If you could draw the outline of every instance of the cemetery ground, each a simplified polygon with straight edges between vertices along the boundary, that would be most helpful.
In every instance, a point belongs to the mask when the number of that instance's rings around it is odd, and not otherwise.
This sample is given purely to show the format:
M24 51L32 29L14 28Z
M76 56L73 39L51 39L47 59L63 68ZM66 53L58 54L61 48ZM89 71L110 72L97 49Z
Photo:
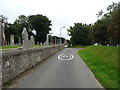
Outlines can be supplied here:
M78 51L78 53L89 67L94 74L95 76L99 81L105 88L118 88L118 81L119 79L120 81L120 77L118 80L118 70L120 69L120 66L118 64L118 55L119 57L118 49L120 49L120 47L103 46L102 46L90 46L85 49Z
M9 51L18 50L16 49L23 47L21 46L0 46L0 52L5 51ZM34 47L38 48L36 47L43 47L47 45L35 45Z

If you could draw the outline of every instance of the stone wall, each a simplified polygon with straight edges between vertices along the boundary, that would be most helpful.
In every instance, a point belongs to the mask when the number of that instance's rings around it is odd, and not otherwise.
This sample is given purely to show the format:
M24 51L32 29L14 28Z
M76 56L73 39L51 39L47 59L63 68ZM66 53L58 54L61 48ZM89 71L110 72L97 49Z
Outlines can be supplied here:
M53 54L58 51L64 48L62 47L64 46L52 46L50 47L46 47L32 48L21 50L12 51L6 52L2 52L2 57L0 57L0 59L2 58L2 83L3 84L8 81L16 77L21 73L25 71L25 70L30 68L31 67L36 65L37 63Z
M2 89L2 59L0 58L0 90ZM0 56L1 58L2 54L0 54Z

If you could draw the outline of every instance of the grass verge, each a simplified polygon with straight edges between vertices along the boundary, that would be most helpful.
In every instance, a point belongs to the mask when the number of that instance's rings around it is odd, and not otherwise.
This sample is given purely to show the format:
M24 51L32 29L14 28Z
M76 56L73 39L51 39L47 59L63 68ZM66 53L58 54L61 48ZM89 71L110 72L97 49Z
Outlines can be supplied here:
M103 86L105 88L118 88L118 68L119 68L118 65L118 48L120 48L120 47L116 47L100 46L90 46L85 49L78 51L78 53L89 67L94 74L95 76L98 80Z
M86 48L88 46L72 46L72 48Z

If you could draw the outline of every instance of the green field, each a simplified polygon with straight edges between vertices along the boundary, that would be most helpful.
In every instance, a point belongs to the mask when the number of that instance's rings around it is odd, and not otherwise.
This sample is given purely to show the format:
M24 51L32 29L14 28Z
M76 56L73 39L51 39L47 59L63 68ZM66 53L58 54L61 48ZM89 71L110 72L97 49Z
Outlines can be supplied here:
M90 46L85 49L78 51L78 53L89 67L94 74L95 76L103 86L103 87L108 88L118 88L118 48L120 48L120 47L116 47L104 46Z

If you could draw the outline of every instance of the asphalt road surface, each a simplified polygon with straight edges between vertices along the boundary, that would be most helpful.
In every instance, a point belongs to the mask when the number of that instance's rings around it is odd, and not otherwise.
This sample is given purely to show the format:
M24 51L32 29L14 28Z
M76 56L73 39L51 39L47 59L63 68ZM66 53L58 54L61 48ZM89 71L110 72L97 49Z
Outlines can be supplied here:
M94 76L90 70L79 56L76 51L80 49L68 48L66 48L64 49L48 58L49 59L44 62L46 63L41 64L35 71L29 74L26 78L22 79L19 83L15 88L103 88L100 83L96 80Z

